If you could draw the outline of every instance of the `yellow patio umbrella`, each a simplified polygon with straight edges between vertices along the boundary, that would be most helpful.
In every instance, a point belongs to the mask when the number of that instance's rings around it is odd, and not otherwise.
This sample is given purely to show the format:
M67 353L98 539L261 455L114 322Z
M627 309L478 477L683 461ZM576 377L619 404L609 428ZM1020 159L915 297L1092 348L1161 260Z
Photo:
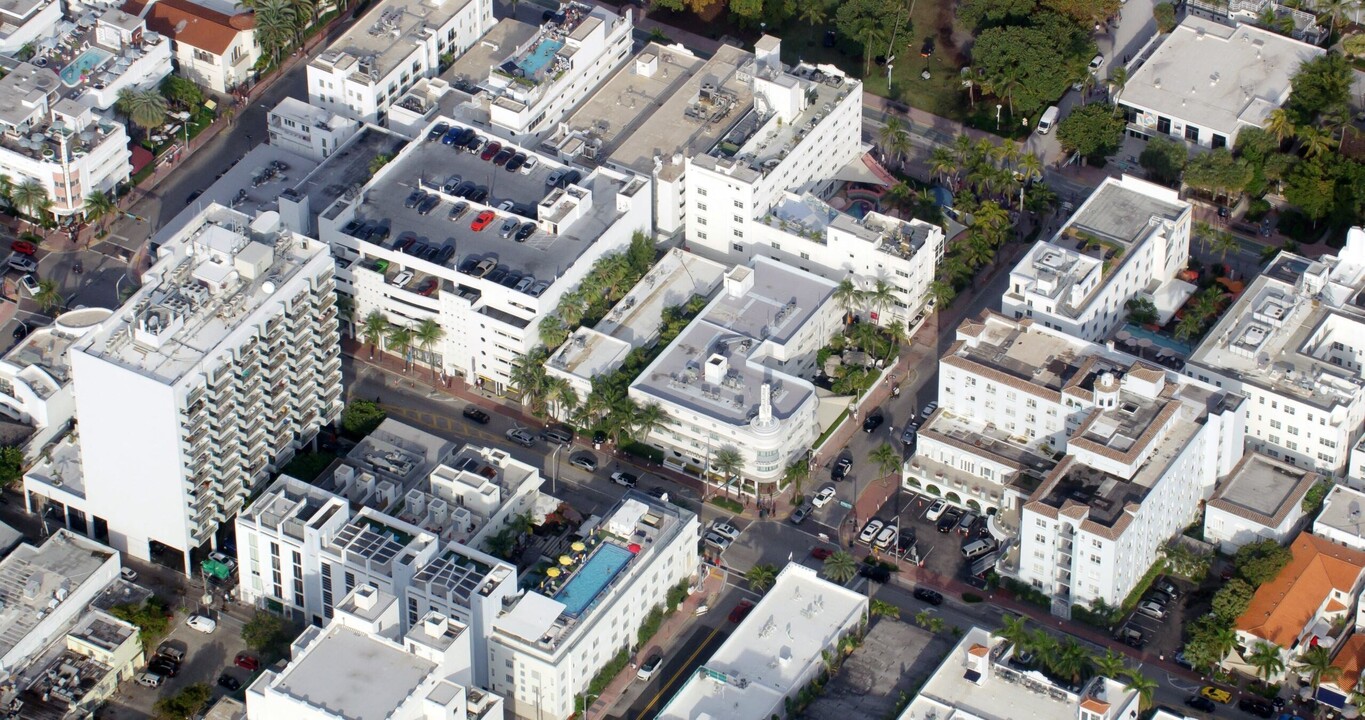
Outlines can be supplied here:
M558 577L561 573L560 569L553 567L546 569L546 575L551 578Z
M571 544L571 549L576 552L582 552L587 548L581 541L576 541Z
M572 565L574 561L569 555L562 555L559 559L559 564L566 566Z

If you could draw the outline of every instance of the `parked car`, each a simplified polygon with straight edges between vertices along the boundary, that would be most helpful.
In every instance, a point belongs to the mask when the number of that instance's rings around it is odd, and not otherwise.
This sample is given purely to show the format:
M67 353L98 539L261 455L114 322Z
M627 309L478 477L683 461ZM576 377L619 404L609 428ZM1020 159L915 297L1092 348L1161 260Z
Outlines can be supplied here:
M230 692L235 692L241 688L241 683L237 679L226 673L222 673L217 680L217 684Z
M183 662L186 656L185 650L168 642L163 642L158 647L156 651L156 655L167 657L178 663Z
M238 564L237 558L220 551L209 552L208 559L228 567L230 571L236 571Z
M802 505L795 510L790 518L790 523L797 525L801 524L808 516L812 510L812 506L808 503Z
M496 218L496 214L490 210L482 210L471 223L471 231L480 232L486 228Z
M538 166L538 160L534 157L527 157L525 161L522 164L519 170L521 174L529 174Z
M526 222L517 231L514 237L515 241L520 242L524 242L536 231L536 225L532 222Z
M570 465L577 467L588 472L596 472L598 465L596 458L590 454L585 453L572 456L569 461Z
M1198 711L1209 713L1214 713L1218 706L1210 699L1197 695L1192 695L1185 699L1184 704Z
M499 233L502 238L509 238L516 232L520 224L516 219L511 218L507 218L500 227Z
M431 213L440 202L440 198L435 195L426 195L417 206L417 212L421 215L426 215Z
M931 522L937 521L944 513L948 507L947 502L941 499L935 501L929 508L925 515L925 519Z
M851 457L846 455L839 457L831 470L831 478L837 482L844 480L852 468L853 462Z
M829 558L834 554L835 550L824 547L816 547L812 549L810 554L812 558L822 561Z
M952 531L962 516L962 511L956 508L952 508L943 514L940 518L937 524L937 530L941 533L947 533Z
M637 486L638 482L638 476L628 472L620 471L612 473L611 480L617 484L629 488L633 488Z
M831 485L827 485L819 490L812 499L813 506L817 508L823 507L834 499L836 494L835 488Z
M903 429L899 440L906 446L912 446L917 444L917 435L918 423L911 422L907 424Z
M484 161L490 161L501 151L502 147L501 143L493 141L483 147L482 151L480 154L480 159Z
M887 525L878 533L873 543L876 548L883 550L890 548L894 544L897 534L897 528L893 525Z
M1177 586L1170 581L1165 579L1161 579L1153 584L1153 588L1168 595L1173 598L1178 598L1181 594Z
M861 564L859 570L859 576L866 578L874 582L885 584L890 581L890 571L884 567L876 565Z
M647 658L645 662L641 664L637 672L637 679L643 681L649 681L654 675L662 663L662 654L655 652Z
M961 518L958 523L956 528L959 533L965 534L969 534L981 517L974 512L968 510Z
M926 421L938 407L937 401L932 401L924 407L921 413L921 417Z
M1231 699L1231 693L1227 690L1211 686L1205 686L1200 689L1200 695L1203 697L1218 703L1225 704L1229 703Z
M217 624L215 620L207 616L198 614L193 614L186 620L186 625L192 629L207 634L212 634L216 629Z
M1237 707L1243 711L1261 718L1271 718L1275 716L1275 710L1271 703L1263 699L1247 697L1239 701Z
M127 582L135 582L138 578L138 573L132 569L127 567L120 567L120 577Z
M22 255L31 256L36 254L37 247L32 242L21 240L17 240L11 243L11 248L13 251Z
M415 189L404 199L404 207L409 209L414 208L426 197L426 193L420 189Z
M733 525L727 522L718 520L712 524L711 531L721 535L732 541L738 538L740 534L740 530Z
M572 431L561 427L551 427L542 431L540 434L541 439L551 442L561 444L571 444L575 436Z
M506 163L505 170L509 172L516 172L523 166L527 158L527 156L521 153L514 153L510 159Z
M862 428L865 433L871 433L878 429L884 422L885 418L880 408L871 412L864 420L862 424Z
M511 428L505 432L505 437L520 445L528 448L533 446L535 442L535 438L528 430L521 428Z
M1127 645L1136 649L1142 648L1146 643L1145 635L1140 631L1131 627L1126 626L1117 633L1117 638Z
M429 132L427 136L427 141L433 141L442 137L450 128L450 124L446 122L438 122Z
M739 602L729 615L728 619L732 623L739 623L745 618L754 607L754 603L750 600L744 599Z
M22 255L16 254L9 257L8 264L11 269L24 273L35 273L39 269L37 264L32 258Z
M493 164L496 166L505 166L515 154L510 148L503 148L496 153L492 159Z
M489 424L491 416L486 412L474 405L467 405L463 411L463 417L476 423L483 425Z
M179 663L169 658L162 656L155 656L148 664L147 669L148 671L167 678L174 678L178 673Z
M937 606L943 602L943 596L938 592L922 587L918 587L912 592L913 597L929 604Z
M458 201L453 206L447 218L451 221L457 221L463 217L467 212L469 208L469 204L464 201Z
M150 688L157 688L164 682L164 678L156 673L150 672L143 672L138 675L136 680L139 685Z
M1149 601L1140 602L1137 607L1137 612L1142 614L1159 620L1164 618L1166 614L1165 607L1154 601Z
M873 518L866 523L859 536L858 541L863 544L868 544L873 541L884 526L884 524L880 519Z
M721 552L728 548L731 540L713 531L708 531L703 538L703 543L713 546Z
M253 672L259 669L260 664L257 658L246 653L238 653L234 660L235 666Z

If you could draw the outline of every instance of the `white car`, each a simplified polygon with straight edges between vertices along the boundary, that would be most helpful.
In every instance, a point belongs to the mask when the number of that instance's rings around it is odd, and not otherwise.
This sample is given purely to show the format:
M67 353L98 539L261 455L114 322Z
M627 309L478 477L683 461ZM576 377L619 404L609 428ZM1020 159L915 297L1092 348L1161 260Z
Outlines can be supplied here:
M24 274L19 280L20 286L32 296L36 296L41 290L39 283L32 274Z
M120 575L122 579L128 582L135 582L138 578L138 573L130 568L124 567L120 567Z
M238 563L236 558L219 551L214 551L209 554L209 559L224 565L228 567L232 571L236 571Z
M137 676L136 681L139 685L146 687L153 688L159 687L163 683L164 679L161 675L151 672L142 672Z
M633 488L637 486L638 480L637 476L628 472L621 471L612 473L610 477L613 482L619 485L629 488Z
M637 672L637 679L643 681L648 682L656 672L662 662L662 655L657 653L648 658L640 667Z
M187 620L186 625L192 629L207 634L212 634L216 629L217 624L215 620L206 616L197 614L193 614Z
M897 528L893 525L887 525L877 535L874 543L876 548L884 550L892 546L895 542L898 532Z
M737 539L740 533L739 529L727 522L717 520L710 529L714 532L726 538L731 541Z
M947 508L946 501L939 499L932 504L925 515L925 519L931 522L935 522L943 515Z
M932 401L926 405L922 411L921 415L924 420L927 420L934 412L938 407L937 401Z
M872 542L883 528L884 524L881 520L875 519L871 519L864 527L860 534L858 539L860 543L867 544Z
M817 508L823 507L834 499L836 492L834 487L827 485L817 492L812 499L812 504Z
M405 287L414 277L414 273L410 271L405 270L396 275L392 282L392 284L400 288Z
M712 531L706 533L703 539L705 543L713 546L723 552L731 542L731 540L719 534Z
M519 168L519 172L524 175L530 174L538 165L538 160L534 157L528 157L521 167Z

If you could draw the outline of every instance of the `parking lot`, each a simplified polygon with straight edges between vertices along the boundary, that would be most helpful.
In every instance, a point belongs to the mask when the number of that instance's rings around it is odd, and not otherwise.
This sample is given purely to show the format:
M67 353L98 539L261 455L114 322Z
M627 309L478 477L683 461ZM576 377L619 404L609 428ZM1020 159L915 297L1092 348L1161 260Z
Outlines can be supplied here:
M1115 633L1115 638L1147 653L1166 658L1175 658L1183 646L1182 630L1188 617L1194 617L1205 609L1196 610L1200 603L1196 591L1183 579L1170 576L1162 576L1157 579ZM1162 613L1159 617L1154 613L1142 609L1149 602L1155 602L1160 606ZM1173 598L1157 589L1168 583L1175 588L1177 594Z
M124 682L101 717L124 719L156 717L154 706L158 699L171 696L188 686L202 682L212 687L214 699L230 692L216 683L220 675L226 674L236 679L244 689L256 674L234 666L234 661L238 653L249 652L240 636L244 621L232 615L217 612L209 613L218 623L214 633L207 634L192 629L186 625L187 613L177 612L170 633L155 647L147 649L148 660L159 647L166 645L184 652L185 656L176 676L168 679L158 688L145 687L134 681ZM233 693L240 699L244 693L239 690Z
M116 307L120 281L125 289L133 287L127 280L119 280L127 275L127 262L118 255L118 249L111 243L102 243L91 248L54 252L40 245L35 256L38 266L37 272L32 274L35 281L52 280L56 285L62 307L69 309L84 305L90 307ZM46 310L33 298L33 294L20 286L20 278L29 274L6 268L4 286L7 297L17 303L13 316L0 327L0 347L6 352L31 330L51 324L54 315L60 314L61 308ZM11 255L6 242L6 263Z

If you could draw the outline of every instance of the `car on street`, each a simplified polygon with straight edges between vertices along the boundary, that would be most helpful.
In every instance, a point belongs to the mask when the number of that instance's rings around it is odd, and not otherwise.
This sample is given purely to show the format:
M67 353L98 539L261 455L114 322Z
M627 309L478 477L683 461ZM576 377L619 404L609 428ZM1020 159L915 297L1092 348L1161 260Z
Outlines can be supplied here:
M865 433L871 433L878 429L885 421L885 417L879 409L871 412L863 421L862 428Z
M178 673L179 664L169 658L157 656L148 663L147 670L156 674L169 678L175 677Z
M1146 643L1145 635L1141 631L1131 627L1126 626L1118 632L1116 637L1127 645L1136 649L1142 648Z
M956 508L952 508L943 514L938 521L936 527L939 533L947 533L953 530L962 516L962 511Z
M897 528L893 525L887 525L878 533L874 541L874 546L879 549L885 550L893 545L897 536Z
M21 287L31 296L36 296L41 290L40 284L32 274L24 274L18 281Z
M797 525L801 524L808 516L812 510L812 506L808 503L800 506L794 511L790 518L790 523Z
M572 456L569 461L570 465L579 468L588 472L595 472L598 466L596 458L593 456L585 453Z
M1247 697L1240 700L1237 705L1238 709L1261 718L1271 718L1275 716L1275 710L1271 703L1263 699Z
M745 599L740 601L730 613L728 618L731 623L739 623L745 618L754 607L754 603L749 600Z
M122 567L120 570L120 577L127 582L136 582L138 577L138 573L130 568L126 567Z
M209 634L213 633L216 629L217 624L215 620L204 615L197 614L193 614L186 620L186 625L192 629L202 633Z
M831 485L827 485L819 490L812 499L812 503L814 507L819 508L823 507L834 499L836 494L835 488Z
M925 515L925 519L931 522L937 521L944 513L948 507L947 502L941 499L935 501L929 508Z
M1226 704L1230 702L1231 698L1231 693L1227 690L1211 686L1205 686L1200 689L1200 696L1221 704Z
M903 429L899 440L906 446L911 446L917 444L917 434L918 424L913 422L906 425Z
M8 266L12 269L22 273L36 273L39 267L33 258L19 254L15 254L10 257L8 261Z
M881 520L873 518L868 521L862 530L859 536L858 541L863 544L871 543L884 526L884 524Z
M11 245L12 251L24 255L31 256L36 254L37 247L32 242L20 240L15 240Z
M637 679L646 682L652 678L662 663L662 654L655 652L640 666L637 672Z
M935 606L940 605L943 601L943 597L939 592L922 587L917 587L912 594L914 598Z
M816 547L811 550L810 554L812 558L822 561L832 556L835 552L835 550L824 547Z
M853 462L851 457L846 455L838 458L831 470L831 478L836 482L844 480L848 475L852 468Z
M708 531L703 538L704 543L715 547L722 552L729 547L731 540L713 531Z
M485 425L490 422L491 417L488 413L473 405L467 405L462 412L463 417L478 424Z
M612 481L619 485L629 488L633 488L637 486L638 482L638 477L632 473L621 471L612 473L611 478Z
M242 669L253 672L259 669L260 664L257 658L246 653L238 653L234 660L235 666Z
M711 531L721 535L731 541L737 539L740 534L740 530L733 525L724 521L718 520L711 526Z
M222 673L217 680L217 684L230 692L235 692L241 688L241 683L237 679L226 673Z
M1184 704L1198 711L1209 713L1214 713L1218 706L1210 699L1197 695L1192 695L1185 699Z
M505 436L509 439L524 447L532 447L535 442L535 437L528 430L521 428L511 428L505 432Z
M566 427L560 427L556 426L547 428L540 433L540 438L548 442L564 445L572 444L574 438L574 434L572 430Z
M934 412L938 406L938 401L932 401L924 407L921 413L921 417L926 421Z

